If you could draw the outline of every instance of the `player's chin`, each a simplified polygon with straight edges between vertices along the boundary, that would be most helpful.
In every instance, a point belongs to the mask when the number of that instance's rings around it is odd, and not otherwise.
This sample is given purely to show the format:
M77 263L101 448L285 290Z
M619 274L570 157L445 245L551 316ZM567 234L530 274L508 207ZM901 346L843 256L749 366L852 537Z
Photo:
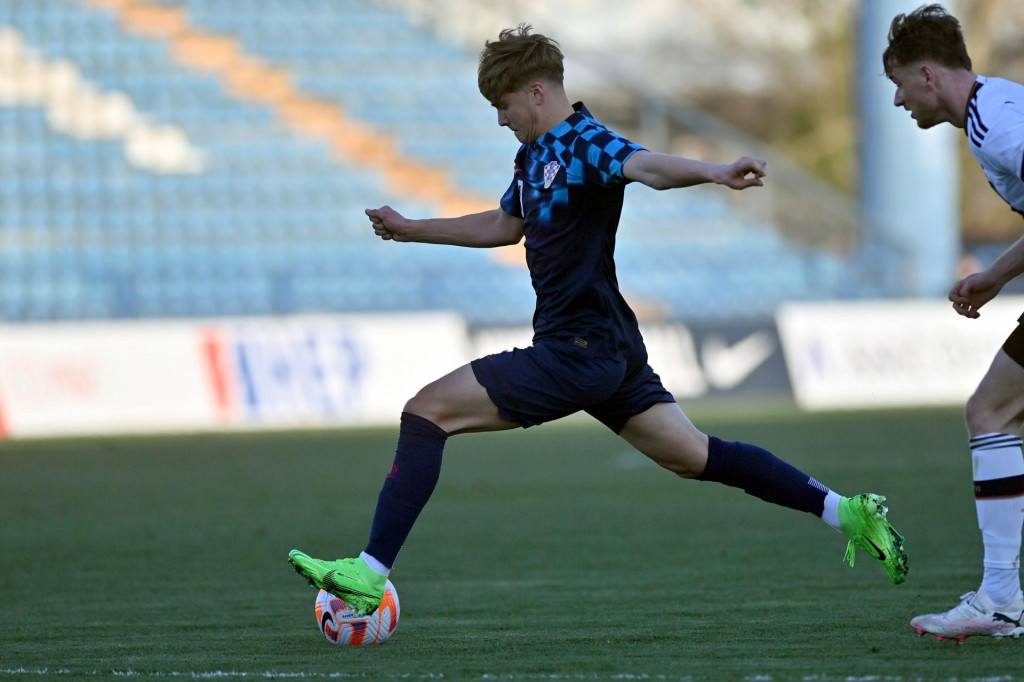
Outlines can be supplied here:
M925 129L931 126L920 118L917 112L908 109L911 118L919 128Z

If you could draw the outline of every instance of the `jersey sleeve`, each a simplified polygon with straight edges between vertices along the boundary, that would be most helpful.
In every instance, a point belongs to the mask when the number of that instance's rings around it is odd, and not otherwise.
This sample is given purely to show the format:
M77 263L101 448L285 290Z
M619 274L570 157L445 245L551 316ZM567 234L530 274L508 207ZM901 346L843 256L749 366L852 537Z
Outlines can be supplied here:
M523 219L524 215L522 197L522 169L525 162L525 156L526 146L524 144L517 152L515 159L513 178L500 201L500 208L508 215L518 218Z
M520 219L524 218L522 206L520 180L517 175L512 181L502 197L500 201L500 207L506 214Z
M626 161L632 154L645 148L607 129L603 129L588 137L576 149L576 153L585 163L587 181L607 186L624 185L632 181L623 175L623 167Z
M984 141L984 152L992 164L1003 172L1024 180L1024 103L1014 102L1004 105L997 120L991 125L991 131Z

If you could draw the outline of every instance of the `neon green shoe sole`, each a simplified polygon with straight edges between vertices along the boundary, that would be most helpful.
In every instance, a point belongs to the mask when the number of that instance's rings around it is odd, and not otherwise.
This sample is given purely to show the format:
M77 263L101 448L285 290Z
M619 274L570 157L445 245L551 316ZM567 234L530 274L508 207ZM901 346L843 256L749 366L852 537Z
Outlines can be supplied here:
M288 560L299 574L306 578L310 585L328 592L342 599L355 611L361 615L371 615L379 606L384 593L387 577L374 571L360 558L326 561L313 558L298 550L293 550L289 553Z
M842 498L839 505L839 515L842 532L849 540L844 559L853 567L857 547L881 563L893 584L904 583L908 569L908 558L904 546L904 537L892 527L886 518L887 508L882 504L886 498L875 494L861 494L851 498Z

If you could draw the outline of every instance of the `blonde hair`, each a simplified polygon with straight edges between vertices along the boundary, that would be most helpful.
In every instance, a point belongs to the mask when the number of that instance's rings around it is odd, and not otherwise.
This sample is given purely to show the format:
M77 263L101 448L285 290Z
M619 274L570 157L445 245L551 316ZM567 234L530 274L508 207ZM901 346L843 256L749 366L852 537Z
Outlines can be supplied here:
M502 97L519 89L532 80L539 79L562 85L563 79L563 55L557 42L540 34L531 33L533 27L524 23L513 29L505 29L500 32L498 40L486 42L480 56L478 72L478 85L481 93L493 106L499 106Z

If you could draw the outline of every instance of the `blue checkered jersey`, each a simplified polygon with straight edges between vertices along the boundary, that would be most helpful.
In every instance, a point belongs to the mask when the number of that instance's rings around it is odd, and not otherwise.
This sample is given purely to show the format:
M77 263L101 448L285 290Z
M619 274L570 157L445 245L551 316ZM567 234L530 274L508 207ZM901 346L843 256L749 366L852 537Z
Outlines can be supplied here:
M574 105L575 113L533 142L522 145L516 155L514 177L500 204L503 211L524 220L526 258L537 299L533 323L535 341L551 336L573 336L610 342L604 347L618 351L643 348L635 316L619 292L613 256L625 185L630 182L623 174L623 164L634 152L643 149L597 122L581 102Z

